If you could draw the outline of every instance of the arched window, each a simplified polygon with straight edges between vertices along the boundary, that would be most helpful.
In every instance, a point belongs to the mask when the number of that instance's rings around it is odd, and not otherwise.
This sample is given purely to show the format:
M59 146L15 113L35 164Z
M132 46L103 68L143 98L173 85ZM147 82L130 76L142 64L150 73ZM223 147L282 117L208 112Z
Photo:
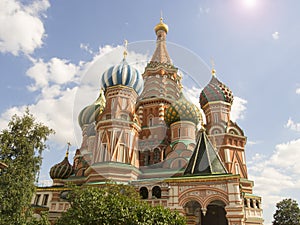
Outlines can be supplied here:
M148 189L145 187L141 187L140 190L140 195L142 199L148 199Z
M160 158L161 154L160 150L157 148L155 149L154 150L154 157L153 155L154 159L154 163L160 162Z
M260 201L256 200L256 208L260 209L258 208L260 208L259 202Z
M153 126L153 117L150 117L149 120L149 125L148 123L149 127Z
M217 113L212 114L214 115L214 122L217 123L219 122L219 118Z
M150 161L150 155L149 151L145 151L144 156L144 166L145 166L149 165Z
M128 120L128 115L124 114L121 114L120 116L121 120Z
M127 99L126 98L122 98L122 109L124 110L126 108L127 104Z
M152 197L159 198L161 198L161 188L158 186L156 186L152 188Z

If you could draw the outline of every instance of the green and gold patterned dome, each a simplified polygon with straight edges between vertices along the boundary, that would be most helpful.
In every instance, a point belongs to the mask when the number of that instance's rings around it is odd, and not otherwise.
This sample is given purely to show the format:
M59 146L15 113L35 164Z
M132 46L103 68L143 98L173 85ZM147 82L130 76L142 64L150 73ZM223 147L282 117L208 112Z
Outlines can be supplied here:
M105 97L103 91L104 90L101 90L99 96L95 102L94 103L90 105L85 107L80 113L78 117L78 122L81 128L85 125L91 124L91 123L95 122L96 119L98 115L100 115L103 111L105 107L106 103Z
M200 111L198 107L192 103L187 100L184 96L182 92L181 93L179 99L175 102L167 109L165 114L164 117L166 123L169 127L172 123L174 123L178 121L188 121L192 122L196 125L198 125L202 120L202 116Z
M73 174L74 170L73 171L73 166L70 164L68 158L69 150L68 148L65 158L61 162L52 166L49 173L51 178L54 179L65 179L69 177Z

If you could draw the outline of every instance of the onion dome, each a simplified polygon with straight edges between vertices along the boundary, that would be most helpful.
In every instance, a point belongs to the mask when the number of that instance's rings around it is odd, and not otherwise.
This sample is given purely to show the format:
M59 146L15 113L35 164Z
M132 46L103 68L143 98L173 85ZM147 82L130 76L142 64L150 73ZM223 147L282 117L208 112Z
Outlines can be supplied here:
M198 107L192 103L187 100L184 96L182 92L181 91L179 99L170 106L169 107L166 111L164 118L167 125L169 126L173 123L179 121L189 121L195 123L195 125L198 125L202 120L202 116L200 111Z
M155 31L156 34L159 30L164 30L167 34L168 32L168 25L164 23L163 24L163 19L161 16L160 21L161 22L157 24L154 29Z
M106 103L105 97L102 89L101 88L99 96L94 103L90 105L85 107L80 113L78 117L78 121L81 128L85 125L93 123L96 119L98 115L100 115L103 111L105 107Z
M105 89L112 86L121 85L133 88L139 96L143 89L143 80L142 76L138 71L138 70L131 66L126 62L125 57L124 58L120 64L111 67L106 71L103 74L101 80L102 87Z
M232 104L233 100L233 95L231 90L224 84L217 79L215 75L215 71L213 68L212 73L212 78L209 83L205 86L200 95L200 104L202 108L204 106L209 102L221 101L226 102Z
M66 155L64 159L64 160L57 164L51 167L50 172L50 177L53 179L65 179L72 175L74 171L72 166L69 162L68 158L69 148L68 149L66 153Z

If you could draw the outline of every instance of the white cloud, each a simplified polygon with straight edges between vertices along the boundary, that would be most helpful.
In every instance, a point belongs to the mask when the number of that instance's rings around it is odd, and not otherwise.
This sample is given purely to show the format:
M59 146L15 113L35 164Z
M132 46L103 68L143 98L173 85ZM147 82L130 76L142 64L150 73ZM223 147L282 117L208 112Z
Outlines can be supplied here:
M294 131L300 132L300 123L296 123L290 118L289 118L285 126L285 127L290 129Z
M200 7L199 10L199 14L206 14L210 13L210 8L206 7Z
M260 141L254 141L248 140L247 143L247 145L251 145L250 146L259 144L260 143L262 142Z
M79 81L78 73L79 67L71 63L64 59L59 59L55 57L50 60L49 62L45 62L41 59L35 60L33 66L27 70L26 74L34 80L34 84L28 87L30 91L35 91L49 86L52 84L60 84L58 85L74 82Z
M297 88L296 90L296 94L299 94L300 96L300 88Z
M293 140L289 142L276 145L275 149L277 150L275 152L270 159L270 163L274 165L274 166L281 167L284 171L288 171L292 174L300 174L300 163L299 165L300 157L300 152L299 148L300 144L300 139L296 139L298 140Z
M89 44L87 44L81 43L80 46L80 48L91 54L94 54L93 50L90 48Z
M278 40L280 36L279 32L275 31L277 32L275 32L272 34L272 38L275 40Z
M244 118L244 114L246 109L247 100L243 99L239 97L235 96L234 99L231 109L231 113L230 116L231 120L235 122L236 121L239 119L243 119Z
M67 60L54 57L48 61L41 59L31 59L33 65L27 70L26 75L32 78L32 84L28 87L30 91L34 91L38 94L34 103L30 105L23 105L10 108L1 114L0 119L0 129L6 127L12 115L16 114L21 115L27 106L31 113L41 122L56 130L56 134L49 139L59 146L64 146L69 141L74 145L80 146L81 139L81 132L77 121L77 117L80 111L87 105L91 104L96 100L100 87L100 78L103 72L111 66L120 62L123 56L122 54L123 50L119 47L105 46L98 51L90 61L86 62L79 62L78 65L71 63ZM145 64L142 62L147 61L147 56L129 51L127 61L140 69L144 68Z
M33 53L35 49L41 47L43 43L43 38L45 35L45 31L43 23L41 17L50 5L49 0L35 1L29 5L24 5L20 2L16 0L0 0L0 52L4 53L8 52L14 54L12 55L17 55L21 52L27 54Z
M284 198L290 197L294 195L293 193L297 192L300 187L300 182L299 177L300 171L300 167L299 163L300 159L300 153L299 149L300 143L300 139L296 139L298 140L294 140L276 145L273 153L269 156L257 154L249 161L248 166L249 175L250 179L255 181L254 192L259 195L263 197L263 208L266 215L272 215L275 211L275 204Z

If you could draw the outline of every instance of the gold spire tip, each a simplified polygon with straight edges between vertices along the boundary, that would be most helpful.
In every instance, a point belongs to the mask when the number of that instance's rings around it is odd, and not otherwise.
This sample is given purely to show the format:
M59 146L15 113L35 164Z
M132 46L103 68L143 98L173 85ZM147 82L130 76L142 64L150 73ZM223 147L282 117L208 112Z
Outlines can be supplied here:
M127 55L127 51L128 41L126 40L124 40L124 50L123 54L124 58L125 59Z
M211 72L214 77L216 75L216 71L214 67L215 67L215 63L213 59L211 59L211 65L212 69Z
M69 142L66 144L68 145L66 153L66 157L68 157L69 153L69 149L71 145L71 143Z

